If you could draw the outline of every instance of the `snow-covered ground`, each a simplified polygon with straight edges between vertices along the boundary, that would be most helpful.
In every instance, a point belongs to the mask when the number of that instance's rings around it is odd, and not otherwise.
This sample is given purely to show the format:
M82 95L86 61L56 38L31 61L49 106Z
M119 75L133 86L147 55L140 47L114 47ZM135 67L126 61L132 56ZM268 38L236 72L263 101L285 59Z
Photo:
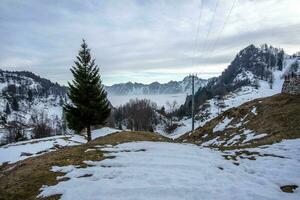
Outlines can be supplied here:
M206 102L211 106L204 111L210 113L207 119L202 121L198 120L195 121L195 127L201 127L207 122L216 117L223 112L231 108L239 106L249 101L259 98L268 97L276 94L281 93L282 86L284 81L283 76L287 67L282 71L277 70L273 71L274 77L274 83L272 89L267 81L259 80L259 88L257 89L253 86L245 86L235 91L230 93L224 97L224 101L225 107L221 110L218 108L216 99L211 99ZM192 123L191 118L185 118L177 123L181 124L183 125L179 127L171 134L167 134L162 127L158 127L156 131L163 135L173 138L177 138L186 133L191 131ZM248 75L252 73L247 72L247 76L251 78L254 75ZM197 114L201 117L201 112ZM244 77L239 77L240 79L244 79ZM292 60L287 63L292 63ZM255 110L252 111L255 112Z
M184 94L171 94L153 95L108 95L108 99L112 104L115 107L126 104L129 100L134 99L147 99L157 104L158 107L166 106L167 102L173 103L171 102L176 101L178 105L184 104L187 94L182 93Z
M86 139L82 136L78 135L69 135L63 136L56 136L39 139L36 139L14 143L13 143L0 147L0 165L6 162L13 163L24 159L42 154L47 152L54 151L58 148L69 146L79 145L85 143L86 143ZM105 127L92 131L92 140L112 133L121 131L116 129Z
M120 130L118 129L116 129L108 127L102 127L104 128L94 130L91 132L92 140L93 140L100 137L105 136L112 133L120 132Z
M189 144L181 144L154 142L137 142L121 144L113 147L112 146L102 147L102 150L109 151L108 155L117 156L112 159L106 159L102 161L85 161L90 166L86 168L81 168L74 166L53 166L52 171L66 173L65 176L58 177L58 180L65 177L71 178L69 180L60 182L56 185L50 186L43 186L41 189L40 197L49 196L56 194L62 194L61 200L79 200L104 199L108 200L131 199L160 199L164 200L169 199L196 199L206 200L217 199L240 199L249 200L266 199L270 200L283 199L300 199L300 191L299 187L292 193L285 193L281 191L280 187L286 185L295 185L300 186L300 139L285 141L274 145L253 149L257 152L275 154L275 156L266 155L264 156L256 156L256 160L244 159L239 158L238 161L227 160L221 155L228 154L233 154L235 151L219 152L211 149Z
M81 144L73 141L69 138L71 137L59 136L53 136L55 137L50 137L41 139L31 140L24 142L20 142L7 145L0 147L0 165L5 162L12 163L34 156L50 151L54 151L56 145L63 146L71 146Z

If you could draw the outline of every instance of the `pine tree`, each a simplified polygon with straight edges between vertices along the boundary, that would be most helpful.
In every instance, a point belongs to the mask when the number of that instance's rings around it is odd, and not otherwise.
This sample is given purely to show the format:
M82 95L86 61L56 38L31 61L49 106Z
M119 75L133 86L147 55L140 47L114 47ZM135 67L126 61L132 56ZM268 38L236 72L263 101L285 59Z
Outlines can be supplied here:
M33 101L33 95L32 90L28 90L28 101L31 102Z
M11 114L11 111L8 103L7 102L5 112L7 115Z
M12 98L12 102L11 106L12 110L17 111L19 111L19 107L17 98L15 97Z
M90 51L84 39L82 45L81 43L81 48L77 57L77 61L74 61L75 65L76 66L72 66L71 71L74 77L73 83L68 83L69 87L68 95L72 103L64 107L67 123L68 121L68 127L78 133L85 129L87 130L87 138L89 142L91 139L91 126L96 125L103 125L110 114L109 102L108 102L106 93L101 82L101 78L99 73L99 69L97 65L95 65L95 59L91 59Z

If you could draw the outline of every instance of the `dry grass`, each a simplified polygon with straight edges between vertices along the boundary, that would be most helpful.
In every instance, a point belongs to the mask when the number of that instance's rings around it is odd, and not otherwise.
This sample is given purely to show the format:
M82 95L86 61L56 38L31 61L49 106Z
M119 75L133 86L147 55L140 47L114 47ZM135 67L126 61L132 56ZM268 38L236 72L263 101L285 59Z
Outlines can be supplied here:
M136 141L162 141L167 142L171 140L157 134L144 132L122 132L118 133L115 133L95 140L83 145L65 148L54 152L50 152L39 156L20 161L16 163L0 167L0 200L25 200L35 199L39 193L39 189L44 185L53 185L58 183L56 177L64 174L51 172L50 169L54 166L76 165L82 167L86 167L86 165L82 162L86 160L91 160L95 161L105 159L103 152L99 151L89 151L85 152L86 150L95 146L96 145L103 145L110 144L115 145L120 143ZM56 195L44 199L59 199L60 195Z
M281 141L283 139L291 139L300 138L300 96L282 94L278 94L271 97L250 101L236 108L229 109L221 115L207 123L203 127L196 130L191 134L186 134L180 137L177 141L182 141L195 143L199 144L210 140L219 137L220 145L214 146L224 150L254 147L266 144L270 144ZM226 117L232 118L230 125L237 124L244 117L244 122L242 126L234 128L234 127L219 132L213 133L213 128L221 121ZM267 136L262 138L251 141L250 143L242 144L241 141L245 139L245 136L241 134L243 129L253 130L255 133L262 134L267 134ZM241 136L240 141L234 145L224 146L225 143L237 134ZM251 111L255 106L256 108L257 115L253 114ZM204 138L205 134L209 135Z

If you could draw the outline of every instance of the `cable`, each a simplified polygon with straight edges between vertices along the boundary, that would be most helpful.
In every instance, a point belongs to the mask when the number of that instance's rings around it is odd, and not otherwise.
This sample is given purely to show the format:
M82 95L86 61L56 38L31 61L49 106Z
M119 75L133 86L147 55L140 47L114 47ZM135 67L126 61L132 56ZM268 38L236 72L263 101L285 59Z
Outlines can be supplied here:
M201 55L205 49L208 37L211 31L212 26L214 21L217 8L218 8L219 0L217 0L217 2L214 9L213 14L212 20L211 20L208 31L206 35L206 38L205 38L202 50L200 51Z
M192 60L192 65L195 65L196 54L197 50L196 50L197 48L198 38L200 26L201 18L202 20L202 16L203 10L202 12L203 8L203 1L201 0L200 12L199 14L197 27L196 34L194 42L195 46L194 44L194 49L195 55L193 59Z
M211 49L210 53L212 53L215 49L215 47L217 43L218 42L221 35L223 31L224 30L227 23L229 19L233 9L235 5L235 3L239 0L234 0L232 5L227 16L226 15L225 21L220 31L217 36L217 38L214 42Z

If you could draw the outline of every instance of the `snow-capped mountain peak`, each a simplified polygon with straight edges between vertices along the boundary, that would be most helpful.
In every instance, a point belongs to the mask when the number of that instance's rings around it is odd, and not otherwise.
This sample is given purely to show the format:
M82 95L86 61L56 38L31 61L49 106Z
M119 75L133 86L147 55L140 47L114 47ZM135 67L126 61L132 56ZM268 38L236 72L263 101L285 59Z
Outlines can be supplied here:
M115 84L111 86L107 86L105 87L109 95L151 95L172 94L182 94L182 93L186 94L186 93L190 94L191 92L192 84L192 80L191 76L187 76L181 81L169 81L168 83L164 83L154 82L149 84L135 83L129 82L125 83ZM202 87L203 87L207 84L207 80L198 78L199 77L195 77L195 91Z

